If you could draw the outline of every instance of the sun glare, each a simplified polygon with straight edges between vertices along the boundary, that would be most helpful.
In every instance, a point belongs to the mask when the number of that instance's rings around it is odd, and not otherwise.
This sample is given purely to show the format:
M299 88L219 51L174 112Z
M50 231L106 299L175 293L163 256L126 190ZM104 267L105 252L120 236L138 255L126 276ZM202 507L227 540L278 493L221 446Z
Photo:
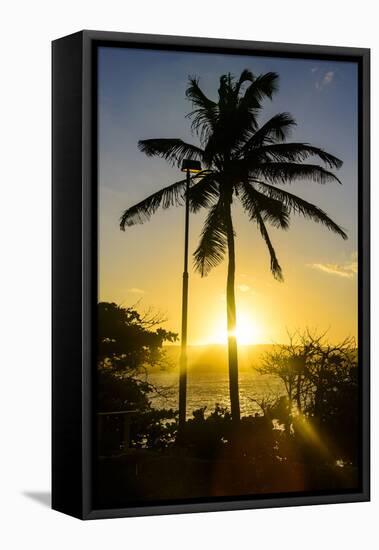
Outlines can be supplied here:
M243 312L237 313L237 325L235 333L236 335L238 344L243 345L250 345L259 343L261 340L262 332L258 324L248 312L241 311ZM227 344L228 334L225 320L221 319L216 321L216 323L209 339L209 343Z

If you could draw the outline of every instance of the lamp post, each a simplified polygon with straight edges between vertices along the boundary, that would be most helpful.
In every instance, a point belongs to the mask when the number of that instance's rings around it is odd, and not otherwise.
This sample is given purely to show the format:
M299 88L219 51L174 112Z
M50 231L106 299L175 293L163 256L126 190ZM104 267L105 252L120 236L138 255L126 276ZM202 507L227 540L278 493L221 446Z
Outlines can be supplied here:
M188 159L184 159L181 168L182 172L186 172L185 214L185 227L184 250L184 266L183 275L182 298L182 315L181 338L180 370L179 379L179 430L183 427L186 421L186 403L187 381L187 329L188 307L188 254L189 232L189 193L191 173L197 173L201 171L201 162Z

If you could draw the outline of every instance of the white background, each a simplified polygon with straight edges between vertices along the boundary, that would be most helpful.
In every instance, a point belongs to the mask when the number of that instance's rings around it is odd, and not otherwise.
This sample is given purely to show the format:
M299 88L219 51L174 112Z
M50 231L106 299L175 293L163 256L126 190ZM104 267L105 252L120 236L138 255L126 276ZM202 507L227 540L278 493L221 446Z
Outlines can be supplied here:
M0 77L0 173L1 181L0 210L1 265L0 272L1 351L0 408L0 543L4 549L23 548L53 549L131 547L191 550L245 548L268 549L371 548L378 547L378 440L376 436L379 400L376 384L377 348L373 340L373 499L371 503L204 514L82 522L52 511L42 501L47 501L50 481L50 130L50 41L83 28L163 34L194 35L212 37L368 47L372 48L373 150L372 192L374 214L378 207L376 152L378 148L377 116L378 76L378 23L373 0L350 1L320 0L311 3L304 0L273 0L262 2L236 0L226 3L208 0L146 0L142 2L82 0L55 1L15 1L3 3L1 20ZM378 286L373 284L373 338L378 324ZM373 215L373 249L377 243L379 222ZM373 274L378 273L378 256L373 250Z

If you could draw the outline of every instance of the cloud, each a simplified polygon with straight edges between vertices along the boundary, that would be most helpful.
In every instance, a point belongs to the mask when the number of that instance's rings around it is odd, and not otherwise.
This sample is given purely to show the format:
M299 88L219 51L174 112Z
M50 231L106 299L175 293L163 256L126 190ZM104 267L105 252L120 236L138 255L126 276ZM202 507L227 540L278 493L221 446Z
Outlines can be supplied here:
M357 254L353 253L350 260L346 262L341 264L333 263L319 263L309 264L309 267L320 270L331 275L335 275L346 278L353 278L356 274L358 269Z
M250 286L249 286L245 284L241 284L237 286L238 290L240 290L242 292L248 292L250 290Z
M318 71L318 67L312 67L311 70L312 73L314 73Z
M335 72L333 71L327 71L323 73L323 75L316 81L315 85L316 89L320 90L330 85L333 81L335 76ZM315 71L312 68L312 72L314 72L318 71L316 67Z
M334 73L333 71L329 71L325 73L323 79L322 78L322 83L324 86L328 85L333 81L334 77Z
M133 287L134 288L130 288L129 287L128 292L135 294L144 294L145 292L144 290L139 288Z

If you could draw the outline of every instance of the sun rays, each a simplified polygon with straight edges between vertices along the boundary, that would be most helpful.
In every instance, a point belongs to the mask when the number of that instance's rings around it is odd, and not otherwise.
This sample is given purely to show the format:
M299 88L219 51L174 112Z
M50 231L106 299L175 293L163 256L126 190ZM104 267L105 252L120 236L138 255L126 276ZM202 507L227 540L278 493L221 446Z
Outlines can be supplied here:
M239 345L252 345L262 343L263 333L262 327L259 323L248 310L241 310L237 315L236 331L229 335L236 336ZM205 343L210 344L227 344L229 334L227 330L225 319L221 316L215 319L210 325L210 335Z

